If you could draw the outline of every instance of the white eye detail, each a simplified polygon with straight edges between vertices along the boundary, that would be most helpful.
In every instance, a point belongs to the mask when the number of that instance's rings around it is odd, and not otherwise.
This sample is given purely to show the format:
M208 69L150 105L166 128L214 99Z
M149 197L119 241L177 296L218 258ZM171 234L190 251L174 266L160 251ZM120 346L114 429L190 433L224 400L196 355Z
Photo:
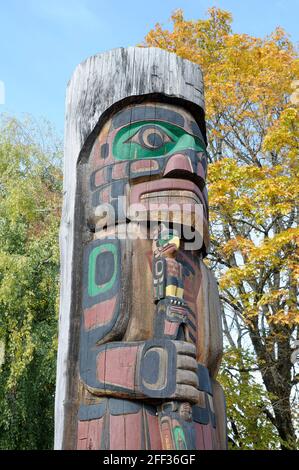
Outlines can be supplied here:
M151 125L147 125L138 130L138 132L130 139L126 142L133 142L137 143L143 147L149 149L154 150L158 149L162 147L167 143L173 140L164 132L156 126Z

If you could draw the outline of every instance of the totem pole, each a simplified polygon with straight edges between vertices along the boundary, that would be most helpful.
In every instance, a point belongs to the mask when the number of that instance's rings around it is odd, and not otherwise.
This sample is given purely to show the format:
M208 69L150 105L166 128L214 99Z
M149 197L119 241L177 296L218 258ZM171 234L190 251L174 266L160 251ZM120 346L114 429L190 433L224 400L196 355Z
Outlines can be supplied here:
M156 48L120 48L90 58L78 66L68 86L66 105L65 160L64 173L64 204L60 236L61 252L61 292L55 426L55 448L60 449L152 450L193 449L226 449L225 401L221 387L216 378L222 355L222 337L219 298L216 281L204 262L209 246L207 190L206 186L207 158L202 74L198 65Z

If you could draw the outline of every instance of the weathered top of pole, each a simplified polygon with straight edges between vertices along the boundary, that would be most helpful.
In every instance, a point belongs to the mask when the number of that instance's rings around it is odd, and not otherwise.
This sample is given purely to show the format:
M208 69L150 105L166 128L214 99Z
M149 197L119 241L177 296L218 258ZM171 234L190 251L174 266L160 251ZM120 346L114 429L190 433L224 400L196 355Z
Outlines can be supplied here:
M154 99L172 102L185 101L188 108L194 115L205 138L204 118L204 102L202 72L199 65L179 57L175 54L158 48L129 47L130 48L117 48L91 57L77 66L69 83L66 102L67 120L67 127L72 126L72 135L79 133L81 147L94 129L105 117L107 110L113 106L117 108L132 101L141 100L148 96Z

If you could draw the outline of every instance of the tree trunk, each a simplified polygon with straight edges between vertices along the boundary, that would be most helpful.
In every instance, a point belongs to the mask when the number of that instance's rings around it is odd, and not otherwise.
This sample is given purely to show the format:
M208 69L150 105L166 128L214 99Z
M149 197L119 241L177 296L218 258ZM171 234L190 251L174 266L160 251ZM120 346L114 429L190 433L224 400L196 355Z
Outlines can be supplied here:
M297 441L295 431L293 426L290 402L291 386L291 369L292 365L290 359L291 351L288 339L279 342L278 355L276 361L273 357L267 350L267 338L266 341L266 347L263 343L258 328L257 321L248 329L257 358L259 364L261 364L260 371L274 411L274 418L273 423L276 428L281 440L281 450L297 449ZM282 328L276 328L276 334L285 334ZM268 344L270 342L268 337Z

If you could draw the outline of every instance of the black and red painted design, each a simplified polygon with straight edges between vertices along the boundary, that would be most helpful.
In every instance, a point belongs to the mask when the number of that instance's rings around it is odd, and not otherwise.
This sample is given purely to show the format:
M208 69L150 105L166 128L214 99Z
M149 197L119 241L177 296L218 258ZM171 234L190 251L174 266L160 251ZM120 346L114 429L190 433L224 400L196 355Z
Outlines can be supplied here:
M108 119L102 128L94 144L84 170L85 178L82 185L86 202L84 216L87 227L93 227L92 238L84 248L80 359L80 383L77 441L77 449L222 449L226 446L218 430L225 418L216 411L215 402L224 399L214 396L214 373L208 359L200 364L201 338L201 326L208 313L203 313L201 289L204 272L202 262L209 245L208 222L208 203L206 185L207 157L205 143L201 130L193 116L184 108L170 104L150 102L126 107ZM127 209L130 205L142 202L147 206L149 219L159 226L164 223L163 217L154 212L146 205L149 201L170 203L186 201L192 205L200 204L202 208L202 246L195 251L186 251L184 241L173 234L165 245L149 238L142 240L117 239L116 226L125 225L130 221ZM113 218L105 208L106 203L114 208ZM143 230L148 231L145 223Z
M159 201L158 193L173 191L186 193L186 202L201 204L203 213L202 222L203 228L203 251L207 251L209 243L208 228L208 201L206 184L205 180L207 171L207 156L205 142L200 129L192 115L183 109L176 106L161 104L150 103L146 105L132 105L119 112L106 123L94 145L89 160L89 179L88 188L90 192L91 218L106 204L113 206L113 218L103 217L95 223L96 231L100 231L105 226L128 221L127 208L134 204ZM158 147L146 148L143 135L145 131L151 131L147 138L158 139L173 139ZM157 132L159 126L164 126L164 136L160 136Z

